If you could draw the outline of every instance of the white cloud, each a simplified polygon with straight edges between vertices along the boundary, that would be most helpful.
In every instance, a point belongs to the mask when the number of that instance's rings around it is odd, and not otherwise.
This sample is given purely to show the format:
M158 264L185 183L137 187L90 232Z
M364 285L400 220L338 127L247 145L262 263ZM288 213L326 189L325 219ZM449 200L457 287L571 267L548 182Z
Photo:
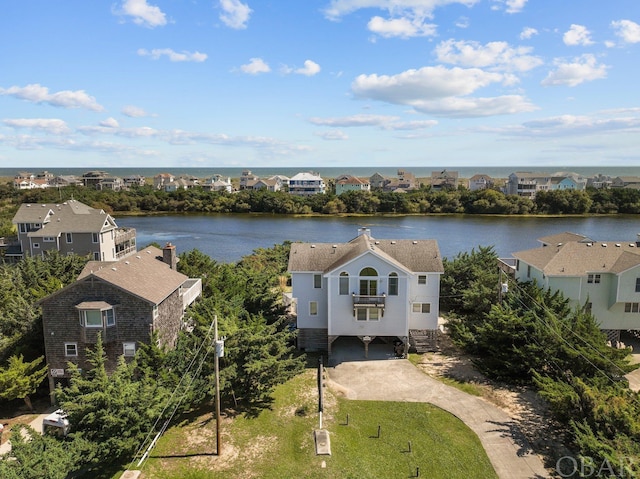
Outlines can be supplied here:
M395 116L377 115L360 114L344 117L323 118L313 117L308 120L313 124L321 126L340 127L351 127L374 126L383 126L399 119Z
M469 69L455 68L449 69L442 66L436 66L409 70L393 76L372 74L368 75L359 75L352 84L352 91L358 96L398 104L410 104L418 100L433 99L470 94L479 88L502 81L503 77L501 74L488 72L475 68Z
M585 26L574 24L572 24L569 30L563 34L563 39L564 43L569 46L585 46L590 45L594 43L590 37L591 33Z
M470 21L468 17L463 17L465 16L461 17L455 22L455 26L459 28L464 29L468 28L470 24Z
M480 88L499 82L512 81L511 76L488 72L475 68L466 69L438 66L406 71L392 76L371 74L358 76L352 84L352 91L357 96L395 104L412 106L416 111L430 114L455 117L473 117L522 112L535 110L535 106L519 95L511 95L492 98L473 98L467 97Z
M506 12L509 13L518 13L523 10L528 0L505 0L506 7Z
M171 62L204 62L207 58L207 54L197 52L189 52L185 51L181 52L176 52L173 50L168 48L162 49L154 49L150 51L140 48L142 49L138 49L137 54L141 56L150 56L154 61L165 55Z
M146 0L124 0L120 13L127 16L133 17L133 22L139 25L150 27L164 26L167 22L165 14L157 6L149 5Z
M601 111L591 116L581 115L562 115L553 117L543 118L500 130L499 133L509 136L550 137L565 137L577 135L587 135L592 136L603 133L618 132L637 133L640 129L640 117L637 112L627 112L626 116L621 116L613 111Z
M339 130L329 130L329 131L314 133L318 136L326 140L334 141L339 140L343 141L349 139L348 135L343 132Z
M249 74L254 75L261 73L267 73L271 71L269 65L260 58L251 58L250 63L242 65L240 68L242 72Z
M61 135L71 133L70 129L64 121L59 119L3 119L3 124L9 127L17 129L28 129L56 135Z
M439 121L433 120L414 120L416 121L398 122L394 122L389 124L385 126L385 129L394 130L405 130L409 131L425 129L433 127L437 125Z
M143 109L132 105L128 105L124 107L123 107L121 111L125 116L136 118L149 116L149 114Z
M616 35L621 38L624 42L629 43L640 43L640 25L632 21L628 20L620 20L611 22L611 27L614 28Z
M435 49L437 59L441 62L469 67L476 67L480 68L491 67L500 70L528 71L543 64L541 58L530 55L532 48L528 47L511 47L507 42L491 42L484 45L471 41L461 41L447 40L439 44Z
M520 39L529 39L538 34L539 33L537 29L530 27L525 27L520 34Z
M222 11L220 18L228 27L236 29L246 29L248 20L252 11L247 4L243 4L240 0L220 0L220 7Z
M540 83L544 86L552 86L563 85L573 87L578 85L586 81L589 81L606 78L608 66L602 64L598 64L594 55L586 54L576 58L570 63L563 63L560 61L556 61L556 70L550 72L546 78Z
M7 89L0 88L0 95L12 96L24 100L36 103L46 103L55 107L72 108L83 108L94 111L102 111L105 109L96 102L95 98L87 95L85 91L81 90L72 91L68 90L50 93L48 88L37 84L30 84L24 87L13 86Z
M313 76L320 72L321 68L318 64L311 60L306 60L304 63L304 67L296 69L295 73L307 76Z
M391 14L397 16L403 16L431 18L435 9L452 4L461 4L470 7L479 2L481 0L331 0L329 6L323 10L327 19L338 20L342 17L361 9L373 8L387 11Z
M372 32L377 34L385 38L399 37L405 39L422 36L436 36L437 25L425 23L420 18L412 19L406 17L402 18L397 18L385 19L379 16L373 16L368 24L368 29Z
M99 122L99 125L103 127L112 128L119 128L119 123L115 118L111 117L108 118Z
M483 117L499 115L514 114L524 112L530 112L539 109L523 97L519 95L505 95L503 96L482 98L466 97L449 97L435 100L419 101L415 101L412 105L416 111L432 115L455 118Z

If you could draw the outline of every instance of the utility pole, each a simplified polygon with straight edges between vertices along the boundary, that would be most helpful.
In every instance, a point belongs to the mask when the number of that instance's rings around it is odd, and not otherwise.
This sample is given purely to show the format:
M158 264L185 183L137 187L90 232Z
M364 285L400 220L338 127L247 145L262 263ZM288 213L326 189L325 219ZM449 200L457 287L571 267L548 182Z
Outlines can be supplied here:
M215 355L214 362L215 384L215 391L216 399L215 397L216 411L216 452L219 457L221 454L220 415L221 414L220 399L219 372L219 358L224 355L224 342L218 339L218 323L217 315L214 316L214 335Z

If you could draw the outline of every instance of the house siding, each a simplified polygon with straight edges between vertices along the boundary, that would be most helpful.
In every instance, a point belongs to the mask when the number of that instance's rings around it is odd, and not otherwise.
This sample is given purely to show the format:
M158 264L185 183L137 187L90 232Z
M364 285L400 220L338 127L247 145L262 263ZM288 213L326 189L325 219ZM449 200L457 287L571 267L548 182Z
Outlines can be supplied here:
M88 369L92 366L86 362L86 349L95 347L95 329L81 326L78 312L76 305L86 301L101 300L114 306L116 323L113 327L105 328L106 335L103 335L104 348L107 360L107 370L111 372L115 369L119 356L123 355L122 342L149 343L151 337L153 308L151 304L127 293L107 283L96 280L80 281L70 289L42 301L43 321L43 328L47 361L50 369L64 369L66 374L68 360L74 362L82 369ZM68 342L78 343L78 358L65 357L64 345Z

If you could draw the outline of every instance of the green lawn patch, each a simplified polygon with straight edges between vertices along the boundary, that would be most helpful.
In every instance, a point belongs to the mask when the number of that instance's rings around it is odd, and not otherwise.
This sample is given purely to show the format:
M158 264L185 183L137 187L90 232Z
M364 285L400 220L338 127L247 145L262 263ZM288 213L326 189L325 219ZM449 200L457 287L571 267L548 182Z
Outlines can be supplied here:
M476 435L457 418L434 406L420 403L364 401L353 401L336 397L326 390L323 428L329 431L332 455L316 455L312 430L319 427L315 370L310 369L277 389L272 407L255 416L240 415L224 421L221 457L215 456L215 419L206 416L170 429L160 441L143 468L143 478L175 479L242 478L278 479L287 478L313 478L367 479L415 477L419 469L420 477L434 479L440 478L455 479L488 479L497 477Z

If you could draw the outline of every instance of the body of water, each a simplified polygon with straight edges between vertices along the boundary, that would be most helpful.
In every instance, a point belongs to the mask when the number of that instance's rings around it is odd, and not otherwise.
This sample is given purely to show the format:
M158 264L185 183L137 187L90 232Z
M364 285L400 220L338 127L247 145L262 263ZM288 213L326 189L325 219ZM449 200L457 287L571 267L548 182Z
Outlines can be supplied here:
M152 177L161 173L168 173L176 176L187 175L202 179L211 177L215 174L220 174L226 177L239 178L243 169L249 169L259 177L266 178L277 174L291 177L300 172L311 171L318 173L324 178L335 178L343 174L350 174L360 177L370 177L376 172L388 177L395 177L399 168L403 169L419 178L431 177L431 173L435 171L440 172L444 170L457 171L461 178L470 178L477 174L485 174L495 178L507 178L513 172L543 172L551 174L563 171L575 172L585 177L591 177L601 174L613 177L622 176L640 176L640 166L607 166L589 167L567 166L487 166L467 167L445 166L431 166L355 167L346 166L332 167L283 167L237 168L220 167L178 168L174 167L164 168L160 167L154 168L143 167L137 168L113 168L106 166L99 168L79 168L53 167L46 169L57 176L62 175L71 175L80 176L89 171L94 170L105 171L114 176L123 177L137 175ZM8 168L0 168L0 177L13 177L19 172L30 172L36 174L44 170L40 167L30 167Z
M136 228L139 250L153 241L161 246L169 242L176 245L178 253L197 249L219 262L234 262L258 248L267 248L285 241L296 241L326 243L347 242L355 237L359 227L370 227L372 237L380 239L437 239L442 256L452 258L460 252L470 251L479 246L493 246L499 257L510 257L514 252L539 246L538 238L567 231L584 235L596 241L621 242L634 242L640 232L640 216L566 217L555 218L506 216L502 217L468 216L401 216L351 217L305 217L221 214L217 215L176 215L115 218L118 225Z

